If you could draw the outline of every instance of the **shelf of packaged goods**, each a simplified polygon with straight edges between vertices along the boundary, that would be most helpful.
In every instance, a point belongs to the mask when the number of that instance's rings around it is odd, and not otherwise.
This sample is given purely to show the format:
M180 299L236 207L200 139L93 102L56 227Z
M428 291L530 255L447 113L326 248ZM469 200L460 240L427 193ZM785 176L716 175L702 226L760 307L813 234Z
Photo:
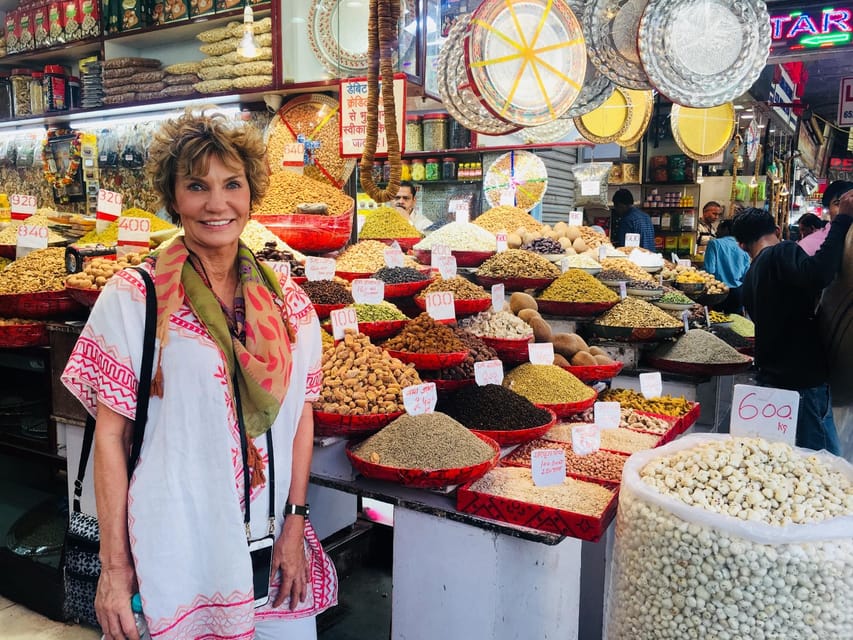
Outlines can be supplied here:
M37 69L35 62L40 65L61 63L67 61L72 62L76 65L78 60L92 54L100 53L102 44L102 36L54 45L47 48L20 52L0 57L0 67L23 67Z
M696 183L682 182L669 182L663 183L651 182L647 182L642 185L647 188L670 187L700 187L700 185Z
M441 179L439 180L435 180L413 181L414 184L427 186L432 185L471 185L475 186L482 183L482 179L465 179L461 180L453 179Z
M468 148L464 149L453 149L429 151L405 151L402 155L403 159L425 158L432 157L439 157L445 155L454 155L478 156L485 150L479 149Z

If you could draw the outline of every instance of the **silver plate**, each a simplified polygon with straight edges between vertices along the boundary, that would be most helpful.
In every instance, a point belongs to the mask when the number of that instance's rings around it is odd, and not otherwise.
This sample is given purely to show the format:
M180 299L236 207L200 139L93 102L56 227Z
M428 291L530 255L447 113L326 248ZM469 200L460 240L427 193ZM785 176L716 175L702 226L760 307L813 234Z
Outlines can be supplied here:
M747 91L758 78L766 63L770 50L771 39L769 15L764 0L656 0L649 4L640 22L639 37L640 57L650 80L660 92L675 103L696 108L717 106L732 100Z
M530 127L524 127L512 135L516 138L524 144L545 144L560 141L576 130L573 119L566 117L556 119L548 123L541 125Z
M649 0L590 0L585 9L583 19L583 29L587 38L588 54L599 71L618 86L627 88L645 90L653 88L643 67L637 48L637 36L640 20Z
M605 102L616 88L610 79L599 71L592 62L588 61L587 70L584 83L580 93L575 101L568 111L566 115L570 117L575 117L583 115L595 109Z

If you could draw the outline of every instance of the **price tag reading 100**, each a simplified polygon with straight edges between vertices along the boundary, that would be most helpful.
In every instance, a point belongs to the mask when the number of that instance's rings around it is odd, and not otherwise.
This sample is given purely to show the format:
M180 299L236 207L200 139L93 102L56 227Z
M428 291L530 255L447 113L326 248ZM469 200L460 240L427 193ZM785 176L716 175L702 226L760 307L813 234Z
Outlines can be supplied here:
M454 296L452 292L446 291L437 291L426 294L425 298L427 314L436 321L450 320L455 318L455 313Z
M353 307L345 307L347 308L338 309L331 311L330 315L333 331L333 336L335 340L340 340L344 338L347 329L352 329L358 332L358 324L356 312Z

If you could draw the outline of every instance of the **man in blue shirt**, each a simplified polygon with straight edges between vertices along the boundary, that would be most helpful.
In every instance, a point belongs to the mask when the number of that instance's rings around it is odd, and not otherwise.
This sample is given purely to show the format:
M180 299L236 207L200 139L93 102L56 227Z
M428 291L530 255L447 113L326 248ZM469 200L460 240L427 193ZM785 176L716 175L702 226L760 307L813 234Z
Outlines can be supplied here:
M749 268L750 262L749 255L739 247L737 241L731 234L732 220L723 220L717 225L716 238L710 240L704 255L704 270L729 287L730 291L726 300L715 308L726 313L742 313L742 289L743 278Z
M624 246L626 234L635 233L640 235L640 246L652 252L656 251L653 225L649 216L634 205L633 194L627 189L622 188L616 191L613 197L614 212L620 219L616 232L612 237L612 242L615 247Z

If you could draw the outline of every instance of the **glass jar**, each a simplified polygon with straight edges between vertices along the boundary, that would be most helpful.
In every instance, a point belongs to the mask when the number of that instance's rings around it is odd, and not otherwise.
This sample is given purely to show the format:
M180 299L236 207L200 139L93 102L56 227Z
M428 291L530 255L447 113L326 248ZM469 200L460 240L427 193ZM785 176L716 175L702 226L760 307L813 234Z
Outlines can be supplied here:
M73 76L69 76L67 80L67 92L66 103L68 109L79 108L81 105L81 97L80 78Z
M456 162L455 158L451 157L444 157L442 161L442 176L441 176L443 180L453 180L457 178L456 171Z
M412 161L411 172L411 177L412 181L416 182L420 182L424 181L426 177L425 165L423 159L416 159Z
M45 111L50 112L67 110L66 95L66 76L62 65L48 65L44 67L43 84Z
M0 119L8 119L12 117L12 92L10 79L7 73L0 73Z
M412 114L407 116L406 128L405 147L405 151L421 151L423 147L421 116Z
M387 184L390 180L391 168L391 162L387 161L383 163L382 170L382 181Z
M447 149L447 143L448 115L445 113L432 113L423 115L423 149L426 151L437 151Z
M383 181L382 164L380 161L374 161L371 174L372 179L375 184L379 184Z
M448 127L448 142L449 148L456 149L465 149L470 146L471 140L470 131L454 119L450 117Z
M425 166L425 177L426 181L434 181L440 179L441 175L441 170L438 158L427 158Z
M30 100L30 90L31 72L26 69L17 68L12 70L10 78L13 101L13 113L15 117L28 116L32 114Z
M401 176L400 180L404 182L407 181L412 181L411 161L403 159L405 160L401 160Z
M44 113L45 108L44 104L43 83L43 72L33 72L31 78L30 85L30 95L31 113L34 115L40 115Z

